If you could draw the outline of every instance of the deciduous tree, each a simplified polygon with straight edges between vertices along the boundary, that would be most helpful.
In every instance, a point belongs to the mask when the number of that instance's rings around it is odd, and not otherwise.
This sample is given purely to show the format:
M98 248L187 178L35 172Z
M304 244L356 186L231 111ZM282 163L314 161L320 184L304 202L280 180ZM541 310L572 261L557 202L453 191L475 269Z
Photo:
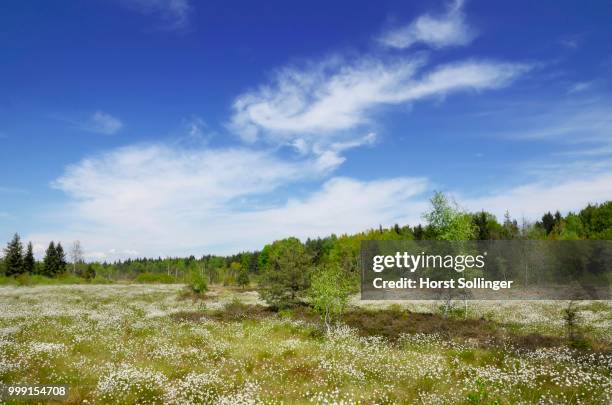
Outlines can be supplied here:
M321 316L326 326L327 331L329 332L334 321L336 321L346 308L351 290L351 286L341 269L335 265L328 265L315 270L312 277L311 284L308 294L311 303L314 308Z

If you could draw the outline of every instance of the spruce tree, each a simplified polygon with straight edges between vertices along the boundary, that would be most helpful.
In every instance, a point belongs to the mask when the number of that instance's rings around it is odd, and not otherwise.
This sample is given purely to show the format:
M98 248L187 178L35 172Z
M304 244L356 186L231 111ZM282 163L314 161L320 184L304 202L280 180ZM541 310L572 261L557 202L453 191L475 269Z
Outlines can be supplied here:
M4 250L5 255L4 260L5 268L5 272L7 276L19 275L23 272L23 246L20 239L20 236L16 233L11 241L7 245L7 246Z
M33 253L33 247L31 242L28 242L26 253L23 259L23 272L32 274L33 272L34 274L35 266L35 259Z
M238 276L237 277L237 284L241 287L243 288L249 285L250 281L249 275L247 267L242 267L239 272Z
M59 243L56 246L56 251L57 269L56 274L64 273L66 270L67 266L67 262L65 253L61 244L61 243L57 242Z
M57 272L57 255L55 245L53 241L51 241L45 253L45 256L43 260L43 275L50 277L53 277Z

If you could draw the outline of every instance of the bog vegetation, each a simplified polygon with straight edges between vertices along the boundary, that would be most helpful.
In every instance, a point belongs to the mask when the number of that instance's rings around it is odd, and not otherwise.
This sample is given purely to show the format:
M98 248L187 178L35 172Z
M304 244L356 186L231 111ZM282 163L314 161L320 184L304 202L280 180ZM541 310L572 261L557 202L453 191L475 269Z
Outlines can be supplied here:
M575 326L592 343L590 348L570 346L566 337L564 305L550 302L472 302L467 319L459 312L444 320L436 302L408 302L385 308L354 300L328 329L317 313L305 306L274 312L254 292L235 287L211 286L204 300L183 296L183 286L176 284L115 284L23 287L0 286L0 382L9 383L65 384L70 386L69 403L167 403L171 404L356 403L465 403L589 403L608 404L612 399L612 356L609 351L612 308L609 303L580 302L573 305L579 319Z
M612 239L612 202L588 206L575 214L548 213L535 223L517 222L507 214L501 224L491 213L467 213L439 192L432 197L430 209L423 215L425 225L381 227L360 233L305 240L288 238L265 245L261 251L225 256L131 259L113 262L86 262L79 241L65 251L61 243L50 242L41 261L35 259L32 243L24 245L17 233L7 245L1 262L0 295L0 381L7 383L67 384L71 387L70 400L75 403L85 400L101 403L377 403L566 403L610 403L612 388L612 307L610 302L472 302L470 307L435 301L388 303L358 301L359 249L361 240L418 239L459 240L514 239Z

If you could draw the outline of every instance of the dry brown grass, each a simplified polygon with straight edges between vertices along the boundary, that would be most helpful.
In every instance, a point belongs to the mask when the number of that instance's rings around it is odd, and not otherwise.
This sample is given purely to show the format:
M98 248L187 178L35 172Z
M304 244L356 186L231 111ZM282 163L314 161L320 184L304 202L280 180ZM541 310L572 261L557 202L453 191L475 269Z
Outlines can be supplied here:
M518 348L531 350L544 347L548 348L565 346L570 343L564 338L536 333L521 334L506 325L481 318L477 319L470 318L466 319L446 318L439 314L417 313L398 307L392 307L387 309L374 309L352 308L342 316L341 322L356 329L361 336L382 336L393 342L405 334L436 334L447 340L468 340L484 348L508 345ZM281 315L270 308L262 305L247 305L235 300L228 303L221 309L202 312L183 312L172 315L175 320L198 322L204 319L226 322L238 322L244 320L260 320ZM282 314L295 319L304 321L322 329L323 325L318 314L305 305ZM603 353L612 353L612 346L604 342L592 341L581 349Z

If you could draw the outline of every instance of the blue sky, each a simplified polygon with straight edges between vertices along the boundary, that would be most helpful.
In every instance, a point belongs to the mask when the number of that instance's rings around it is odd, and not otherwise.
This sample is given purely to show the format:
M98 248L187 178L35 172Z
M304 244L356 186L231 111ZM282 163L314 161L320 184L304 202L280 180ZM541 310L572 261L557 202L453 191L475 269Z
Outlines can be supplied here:
M234 252L261 247L266 242L293 234L301 238L356 231L396 222L417 224L434 189L450 193L463 208L536 219L549 209L567 211L612 198L612 74L612 5L606 1L583 3L559 1L468 2L342 1L333 2L142 0L79 1L13 1L2 5L0 45L0 235L6 241L16 230L41 252L51 239L68 244L79 238L90 259Z

